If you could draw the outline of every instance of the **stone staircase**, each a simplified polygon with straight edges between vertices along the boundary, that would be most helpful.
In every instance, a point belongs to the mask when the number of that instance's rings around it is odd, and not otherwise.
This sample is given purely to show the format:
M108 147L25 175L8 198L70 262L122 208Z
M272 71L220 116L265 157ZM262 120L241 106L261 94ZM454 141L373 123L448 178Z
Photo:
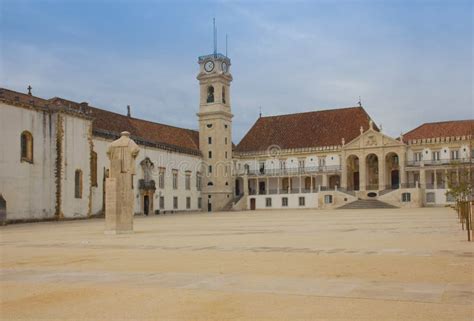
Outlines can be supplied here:
M338 208L341 209L382 209L393 208L397 208L397 207L375 199L362 199L355 201L340 207Z

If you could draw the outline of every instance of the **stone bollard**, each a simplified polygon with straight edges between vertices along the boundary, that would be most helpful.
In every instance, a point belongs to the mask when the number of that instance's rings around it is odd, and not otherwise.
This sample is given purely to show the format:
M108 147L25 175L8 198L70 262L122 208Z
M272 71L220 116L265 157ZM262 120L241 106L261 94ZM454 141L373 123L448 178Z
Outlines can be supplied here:
M112 234L133 233L133 215L134 199L132 182L135 171L135 160L139 152L139 148L135 142L129 138L130 132L122 132L120 138L109 145L107 152L108 157L110 161L109 176L106 180L105 228L105 234Z

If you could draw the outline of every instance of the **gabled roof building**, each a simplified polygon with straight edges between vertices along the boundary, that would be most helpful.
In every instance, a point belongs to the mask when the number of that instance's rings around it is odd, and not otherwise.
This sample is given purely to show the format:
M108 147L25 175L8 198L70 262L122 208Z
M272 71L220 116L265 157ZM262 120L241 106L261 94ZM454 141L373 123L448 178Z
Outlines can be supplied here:
M374 206L399 207L442 206L453 202L446 194L448 183L455 184L464 179L472 179L474 151L474 120L448 121L424 124L396 138L389 137L380 130L362 106L319 110L285 115L259 117L236 147L232 143L231 75L229 58L219 53L198 57L200 90L197 130L181 128L132 117L130 109L123 115L104 109L58 97L42 98L26 93L0 88L0 133L4 142L0 145L0 193L7 203L7 221L21 221L81 218L103 214L106 191L105 183L108 173L107 146L127 130L141 149L133 182L136 214L150 215L180 211L213 211L288 208L323 208L357 207L360 200L370 200Z

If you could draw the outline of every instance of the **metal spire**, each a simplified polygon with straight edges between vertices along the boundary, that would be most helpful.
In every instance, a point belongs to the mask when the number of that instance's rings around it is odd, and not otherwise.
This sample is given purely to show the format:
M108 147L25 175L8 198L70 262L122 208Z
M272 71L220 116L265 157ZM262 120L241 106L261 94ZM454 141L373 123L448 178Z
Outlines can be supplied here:
M213 29L214 45L214 55L217 56L217 30L215 20L215 18L213 18Z
M226 38L224 39L226 39L225 46L225 56L228 57L228 34L226 34Z
M359 99L358 103L359 107L362 107L361 98L359 95Z

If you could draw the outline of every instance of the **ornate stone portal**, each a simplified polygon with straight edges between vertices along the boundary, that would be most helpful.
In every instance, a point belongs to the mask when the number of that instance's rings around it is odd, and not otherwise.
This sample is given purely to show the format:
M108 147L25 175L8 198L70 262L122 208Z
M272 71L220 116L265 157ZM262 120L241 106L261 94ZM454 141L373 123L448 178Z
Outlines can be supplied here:
M105 219L106 223L105 234L110 234L133 233L133 206L134 202L133 187L133 176L135 173L135 160L139 152L139 148L137 144L129 138L130 132L122 132L120 138L109 145L107 152L110 162L109 176L106 180L106 198Z

